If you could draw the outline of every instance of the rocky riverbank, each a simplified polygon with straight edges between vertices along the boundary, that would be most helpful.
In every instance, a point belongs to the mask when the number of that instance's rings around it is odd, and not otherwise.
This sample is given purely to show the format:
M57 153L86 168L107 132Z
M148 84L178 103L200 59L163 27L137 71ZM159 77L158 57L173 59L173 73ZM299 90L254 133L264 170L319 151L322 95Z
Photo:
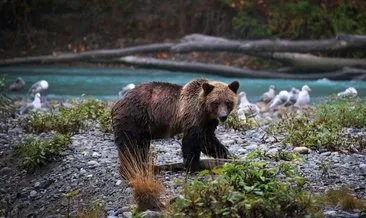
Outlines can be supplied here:
M98 202L104 205L106 214L110 217L123 217L131 215L129 209L133 203L131 199L131 191L118 173L118 161L116 149L113 142L113 135L100 132L92 122L89 129L72 136L72 144L59 156L46 166L31 174L19 169L17 159L13 151L14 145L29 135L19 124L19 119L7 118L1 123L0 146L0 192L1 198L0 213L1 217L66 217L68 207L71 215L76 215L79 209L90 205L94 202ZM366 198L366 150L350 153L331 152L327 151L320 152L309 150L300 156L305 160L300 165L301 172L308 181L307 189L315 193L336 187L346 186L360 198ZM217 130L217 136L229 149L231 153L242 159L253 150L260 149L270 156L281 150L293 152L294 147L282 144L274 137L268 134L265 125L246 131L235 130L221 126ZM181 162L180 141L175 139L159 140L153 142L152 149L157 156L156 163L159 164ZM167 200L178 194L181 187L173 181L180 178L183 182L186 177L184 173L176 173L167 171L160 174L158 178L163 184L165 188L163 198ZM358 213L339 212L336 208L326 208L326 217L358 217ZM349 134L358 135L366 138L366 129L348 129ZM64 194L74 191L79 189L80 193L71 199L70 207ZM52 133L41 133L35 137L46 138ZM268 158L267 162L273 161Z

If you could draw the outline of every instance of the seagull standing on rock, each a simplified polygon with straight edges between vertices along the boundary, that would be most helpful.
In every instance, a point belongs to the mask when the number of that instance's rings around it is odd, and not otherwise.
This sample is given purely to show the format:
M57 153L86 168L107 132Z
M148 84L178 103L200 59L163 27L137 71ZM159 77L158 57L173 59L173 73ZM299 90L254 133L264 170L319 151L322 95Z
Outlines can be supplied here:
M283 91L280 91L278 95L275 96L273 100L269 103L269 109L273 109L281 105L286 103L288 100L289 96L289 92L285 90L281 90Z
M267 92L263 93L261 99L259 100L267 104L271 101L272 101L275 96L275 87L274 85L270 85L269 90Z
M19 112L21 115L28 112L29 110L36 111L41 109L42 107L41 98L40 100L41 96L40 93L36 93L34 99L31 103L27 103L20 108L19 111Z
M131 83L127 85L120 91L119 92L118 94L121 99L124 98L124 97L130 90L135 88L135 84Z
M10 85L9 87L9 91L18 91L22 89L25 85L25 81L20 77L18 77L15 82Z
M304 85L302 88L302 89L299 93L297 101L296 100L295 106L305 106L309 104L310 102L310 98L309 91L311 91L310 87L308 85Z
M36 93L44 93L49 87L49 85L47 81L45 80L41 80L37 82L32 85L29 90L29 93L33 94Z
M260 111L259 107L255 104L250 103L248 100L245 92L240 92L239 95L240 103L238 107L238 116L245 119L245 117L255 117Z
M336 95L339 97L344 97L353 96L353 97L357 96L358 92L357 91L354 87L351 87L347 88L345 91L341 92L340 92Z
M295 104L297 100L300 90L297 89L293 87L289 93L288 99L284 106L290 106Z

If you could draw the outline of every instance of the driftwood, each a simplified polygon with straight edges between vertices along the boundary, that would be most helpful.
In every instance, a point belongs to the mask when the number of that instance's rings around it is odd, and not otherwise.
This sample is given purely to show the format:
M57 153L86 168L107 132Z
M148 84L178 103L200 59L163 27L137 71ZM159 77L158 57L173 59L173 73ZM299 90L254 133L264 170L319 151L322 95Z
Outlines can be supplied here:
M105 63L124 64L144 68L148 68L161 69L173 71L184 72L195 72L216 75L231 77L250 78L274 78L291 79L306 80L319 79L326 78L336 80L343 80L351 78L356 78L363 74L366 74L366 70L360 69L350 68L346 67L334 72L325 73L303 74L284 73L279 71L262 71L242 69L237 67L228 66L215 64L210 64L191 62L184 62L176 61L164 60L153 58L148 58L128 56L118 59L112 60L106 61L108 60L101 61L103 60L94 61L100 63ZM286 69L286 71L291 71L291 69Z
M289 52L304 53L315 52L338 51L348 49L360 49L358 50L366 49L366 36L358 35L339 35L335 38L323 40L299 40L295 41L287 40L259 40L245 41L233 40L217 37L207 36L199 34L193 34L183 38L182 42L172 47L172 51L179 52L204 51L225 51L243 53L249 54L261 52Z
M215 37L198 34L193 34L185 37L176 43L162 43L146 45L117 49L88 51L75 54L59 54L47 56L38 56L0 60L0 66L31 64L45 64L86 61L92 61L116 63L123 63L136 66L181 71L200 72L225 76L249 77L254 78L274 78L297 79L318 79L322 78L335 79L365 78L363 69L366 69L366 59L320 57L309 54L299 54L299 52L307 52L336 51L348 49L366 49L366 36L352 35L340 35L335 38L324 40L302 40L298 41L282 40L260 40L246 41L230 40L225 38ZM279 61L288 66L296 75L281 72L280 70L268 71L262 71L246 70L230 66L199 63L177 62L144 58L139 59L130 57L114 60L114 59L130 55L163 52L188 52L190 51L220 51L239 52L245 54L267 58ZM305 74L300 74L303 72L311 73L311 75Z
M272 59L276 60L291 66L292 68L297 70L309 72L322 71L332 71L341 69L346 66L353 68L366 69L366 59L350 58L338 58L320 57L313 55L309 54L291 53L279 53L277 52L272 54Z
M72 53L64 53L57 55L36 56L32 57L16 58L0 60L0 66L18 65L29 64L45 64L62 63L69 62L84 61L96 59L113 58L131 55L136 54L140 54L160 52L165 52L169 51L173 43L159 43L157 44L144 45L126 48L116 49L110 49L96 50L77 53L76 54Z

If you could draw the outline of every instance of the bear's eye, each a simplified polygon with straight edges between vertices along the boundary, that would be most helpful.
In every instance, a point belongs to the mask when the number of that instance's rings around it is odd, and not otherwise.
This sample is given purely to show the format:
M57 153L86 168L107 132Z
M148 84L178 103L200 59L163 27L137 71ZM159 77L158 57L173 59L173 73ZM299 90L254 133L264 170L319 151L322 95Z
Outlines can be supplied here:
M226 106L229 108L232 108L233 107L233 103L231 102L226 102Z
M219 102L212 102L211 106L214 108L217 108L219 106Z

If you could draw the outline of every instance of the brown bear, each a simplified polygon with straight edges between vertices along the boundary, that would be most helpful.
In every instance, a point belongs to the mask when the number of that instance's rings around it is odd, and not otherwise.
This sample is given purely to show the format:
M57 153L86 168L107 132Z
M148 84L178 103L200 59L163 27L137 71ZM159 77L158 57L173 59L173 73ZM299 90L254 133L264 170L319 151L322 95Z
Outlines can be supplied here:
M125 98L116 102L112 109L112 122L115 142L120 152L130 152L131 155L138 156L144 160L147 156L150 146L150 141L153 139L170 138L179 133L183 133L182 146L182 151L184 163L184 167L191 171L198 170L201 152L215 158L228 158L229 153L226 147L219 141L215 135L215 130L219 122L224 122L232 111L236 106L238 102L237 92L239 88L239 82L235 81L229 84L203 79L195 79L183 86L175 84L160 82L151 82L137 86L126 94Z

